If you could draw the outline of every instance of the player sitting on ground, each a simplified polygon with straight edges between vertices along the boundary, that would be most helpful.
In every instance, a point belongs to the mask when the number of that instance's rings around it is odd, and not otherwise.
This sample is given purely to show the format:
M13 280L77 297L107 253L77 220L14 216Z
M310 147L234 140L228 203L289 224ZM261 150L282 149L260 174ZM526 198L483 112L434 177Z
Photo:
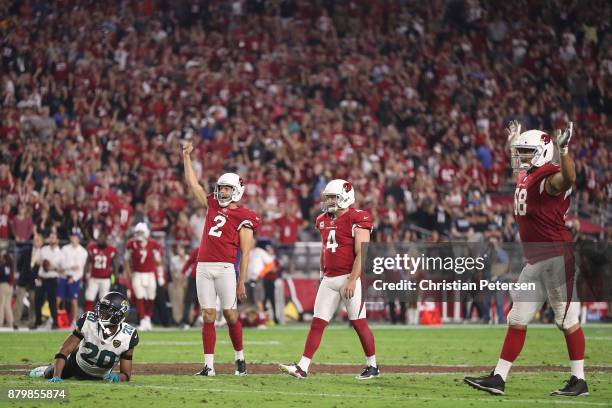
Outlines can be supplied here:
M134 349L139 341L138 331L132 326L124 322L129 310L129 301L119 292L109 292L96 304L94 312L85 312L77 322L77 326L72 333L64 342L59 351L55 356L55 363L51 365L38 367L30 371L30 377L43 377L52 382L61 382L65 379L73 377L79 379L104 380L115 383L130 381L132 370L132 361ZM111 372L117 362L121 363L119 373Z
M571 366L571 375L565 386L550 394L561 396L583 396L589 393L584 374L585 337L579 322L580 303L576 296L575 277L575 261L571 244L572 236L565 224L564 217L569 208L571 190L576 178L574 163L568 152L568 146L573 133L572 122L564 132L558 131L556 141L540 130L530 130L520 134L520 124L512 122L509 128L513 170L519 170L514 203L514 211L527 263L519 276L518 282L535 282L540 286L528 301L514 299L514 303L508 317L509 326L497 365L490 374L480 377L465 377L464 381L474 388L502 396L505 391L505 383L511 366L522 350L525 341L528 324L540 309L543 302L547 299L554 312L556 324L564 333ZM560 165L551 163L555 150L559 151Z
M353 186L345 180L337 179L328 183L323 193L322 208L324 212L317 218L315 227L321 232L323 246L320 260L323 276L315 299L314 314L302 358L298 364L280 365L281 370L299 379L306 378L311 359L319 346L325 328L342 300L347 310L349 319L360 339L366 358L366 367L357 379L363 380L376 377L380 374L376 363L374 338L366 319L365 297L366 293L365 278L361 279L361 266L362 244L369 242L372 225L372 218L368 212L349 207L355 202L355 192Z

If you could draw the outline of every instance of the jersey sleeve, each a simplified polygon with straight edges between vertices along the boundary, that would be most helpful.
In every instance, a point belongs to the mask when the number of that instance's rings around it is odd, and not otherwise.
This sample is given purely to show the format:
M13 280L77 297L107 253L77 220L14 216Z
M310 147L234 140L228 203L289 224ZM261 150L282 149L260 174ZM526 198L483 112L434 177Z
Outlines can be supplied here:
M129 348L129 349L133 349L134 348L138 345L139 341L139 335L137 329L135 329L130 339Z
M239 224L237 228L238 232L241 228L245 227L253 229L255 232L259 226L261 221L259 217L253 211L247 210L241 215L241 219Z
M82 329L86 319L87 315L88 312L82 314L80 318L76 321L76 327L71 334L80 339L83 339Z
M219 209L220 207L216 199L215 198L213 193L209 193L207 196L207 198L208 206L212 209Z
M361 228L366 229L371 231L373 227L372 218L369 212L361 210L362 211L354 211L352 215L352 226L353 230L356 228Z
M322 214L318 216L317 217L315 220L315 228L320 231L321 231L321 227L323 226L324 222L323 220L324 214Z

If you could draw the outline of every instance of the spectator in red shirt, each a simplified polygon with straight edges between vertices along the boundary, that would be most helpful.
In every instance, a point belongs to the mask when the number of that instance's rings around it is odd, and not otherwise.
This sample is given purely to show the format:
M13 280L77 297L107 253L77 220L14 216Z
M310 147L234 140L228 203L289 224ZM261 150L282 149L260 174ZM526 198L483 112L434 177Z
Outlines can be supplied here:
M284 207L283 214L276 222L278 228L279 236L277 242L277 248L276 250L278 258L291 274L293 272L294 264L294 254L295 244L298 239L298 235L305 223L303 219L299 215L298 207L293 203Z

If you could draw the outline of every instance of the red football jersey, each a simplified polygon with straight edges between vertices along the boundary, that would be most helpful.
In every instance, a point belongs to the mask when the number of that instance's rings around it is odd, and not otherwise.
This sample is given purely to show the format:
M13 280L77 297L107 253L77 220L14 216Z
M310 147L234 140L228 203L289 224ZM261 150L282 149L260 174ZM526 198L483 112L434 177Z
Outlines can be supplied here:
M545 184L547 177L560 171L559 165L547 164L531 172L521 172L518 177L518 183L515 191L514 206L514 211L519 228L520 237L523 242L569 242L573 239L565 224L564 218L570 204L571 189L556 196L552 196L545 191Z
M162 258L162 248L155 240L149 239L142 245L138 240L130 239L126 245L126 249L130 258L131 265L134 272L143 272L156 273L158 264Z
M323 247L323 272L325 276L339 276L351 273L355 258L354 243L354 229L358 227L370 230L372 229L372 216L366 211L349 208L350 209L335 220L328 212L322 214L317 217L315 227L321 232Z
M112 262L118 250L114 246L108 245L102 248L95 241L87 245L87 250L90 257L91 267L90 269L91 277L96 278L108 278L111 276Z
M237 260L237 254L239 246L239 230L245 226L249 226L255 231L259 225L261 219L252 211L244 207L232 208L220 206L212 194L208 194L208 201L209 205L205 220L205 224L198 254L198 262L225 262L234 264Z
M545 189L545 184L548 177L560 171L559 166L549 163L531 172L519 172L517 186L514 199L514 213L518 224L520 237L523 243L544 242L572 242L572 236L565 224L565 215L570 205L571 188L564 193L554 196L547 193ZM526 256L530 262L534 262L563 253L563 246L547 247L533 245L529 246L523 245Z

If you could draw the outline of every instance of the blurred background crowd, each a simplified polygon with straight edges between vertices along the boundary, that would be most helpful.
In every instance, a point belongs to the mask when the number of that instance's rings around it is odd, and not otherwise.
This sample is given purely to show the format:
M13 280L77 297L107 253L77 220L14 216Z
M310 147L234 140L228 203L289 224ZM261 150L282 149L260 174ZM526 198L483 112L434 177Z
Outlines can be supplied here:
M204 209L195 208L182 180L181 142L191 140L196 148L194 163L199 180L210 187L224 170L239 172L247 186L243 204L257 211L263 222L257 234L262 250L273 258L280 253L274 267L265 266L269 281L285 274L305 273L288 265L295 243L318 240L312 222L319 210L320 191L331 178L348 178L357 190L357 206L370 211L375 219L374 241L517 241L517 229L512 213L513 182L504 129L510 119L518 119L525 129L537 128L551 132L575 120L577 131L570 148L576 160L577 180L568 221L578 239L608 240L611 234L612 160L610 116L612 112L612 6L605 0L489 1L467 0L396 1L386 0L246 0L20 1L0 0L1 65L0 190L0 324L11 326L21 319L21 308L13 320L10 305L21 286L26 301L35 297L37 278L31 262L21 259L36 239L48 244L51 234L64 244L74 235L84 245L97 240L102 231L119 251L117 266L120 273L124 243L136 223L145 221L164 250L166 281L176 280L192 249L198 246L204 220Z

